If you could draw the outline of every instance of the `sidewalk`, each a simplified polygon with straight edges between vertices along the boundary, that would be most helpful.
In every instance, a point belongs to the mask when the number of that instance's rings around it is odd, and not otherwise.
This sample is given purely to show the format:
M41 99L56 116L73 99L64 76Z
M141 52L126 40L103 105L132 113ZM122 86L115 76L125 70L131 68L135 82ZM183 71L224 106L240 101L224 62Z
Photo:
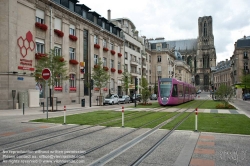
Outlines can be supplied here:
M23 111L24 111L24 115L34 115L43 114L43 106L39 107L35 107L22 109L16 109L0 110L0 116L10 116L19 115L23 115ZM93 108L99 108L96 103L92 103L92 105L93 106L89 107L89 103L85 103L85 107L81 107L81 104L75 104L65 105L66 107L66 111L69 110L83 110ZM62 112L64 109L64 105L59 104L57 109L59 110L54 112L48 111L51 113ZM44 112L47 112L47 107L45 104L44 108ZM56 106L55 105L53 109L56 110ZM51 110L51 107L48 107L48 110Z

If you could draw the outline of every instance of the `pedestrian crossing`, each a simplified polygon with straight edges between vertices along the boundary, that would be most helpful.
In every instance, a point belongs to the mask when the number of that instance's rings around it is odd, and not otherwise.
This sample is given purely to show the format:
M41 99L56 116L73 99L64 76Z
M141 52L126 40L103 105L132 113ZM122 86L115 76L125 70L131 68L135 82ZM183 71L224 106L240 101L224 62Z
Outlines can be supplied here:
M179 110L179 108L170 107L166 108L162 107L164 108L137 108L127 107L129 108L124 108L124 111L146 111L163 112L173 112L177 110L179 111L177 112L181 112L187 109L184 108ZM230 114L244 114L244 112L234 109L198 109L198 112L201 113L213 113ZM123 108L116 108L111 110L114 111L120 111L121 113L122 109ZM194 111L194 109L189 109L185 112L190 112ZM112 109L104 109L106 110L110 110Z

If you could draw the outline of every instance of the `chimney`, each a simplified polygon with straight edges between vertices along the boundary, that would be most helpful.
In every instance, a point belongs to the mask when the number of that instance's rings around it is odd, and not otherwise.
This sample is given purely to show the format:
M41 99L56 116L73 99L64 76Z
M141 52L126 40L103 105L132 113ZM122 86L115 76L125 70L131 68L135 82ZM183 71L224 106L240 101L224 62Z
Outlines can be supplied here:
M108 17L107 15L108 18L108 21L112 20L111 19L111 12L110 8L107 12Z

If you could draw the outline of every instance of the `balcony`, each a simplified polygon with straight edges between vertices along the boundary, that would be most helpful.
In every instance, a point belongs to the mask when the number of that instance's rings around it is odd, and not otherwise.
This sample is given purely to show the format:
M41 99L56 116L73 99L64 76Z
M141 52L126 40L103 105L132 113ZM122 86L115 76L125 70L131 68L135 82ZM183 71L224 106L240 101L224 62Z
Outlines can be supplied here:
M130 61L131 65L136 65L137 66L138 65L138 61L134 59L131 59Z

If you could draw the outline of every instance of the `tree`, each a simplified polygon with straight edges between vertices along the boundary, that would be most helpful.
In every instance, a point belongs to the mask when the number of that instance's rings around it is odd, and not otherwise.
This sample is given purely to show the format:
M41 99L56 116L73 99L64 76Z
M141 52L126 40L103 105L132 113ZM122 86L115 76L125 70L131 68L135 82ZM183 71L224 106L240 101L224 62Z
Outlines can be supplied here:
M142 100L145 105L150 95L150 92L148 88L148 83L146 78L142 77L141 85L142 89Z
M125 91L126 96L128 93L129 83L130 85L131 80L131 76L127 71L127 69L126 71L124 67L124 72L122 74L122 90Z
M230 86L229 86L222 84L217 90L215 93L217 99L223 101L224 103L225 108L231 100L232 102L232 99L234 92L232 87Z
M55 51L53 50L49 50L51 51L47 54L36 54L37 64L35 67L36 69L34 73L36 82L42 83L44 85L46 80L42 79L41 73L42 75L42 70L45 68L49 68L51 72L51 76L49 80L48 81L48 86L52 86L52 96L49 97L52 99L53 97L53 92L56 82L60 82L62 85L62 81L67 79L67 72L66 63L63 57L55 55ZM53 110L53 99L52 101L51 99L52 107L52 112Z
M106 86L110 78L110 76L107 71L105 71L103 67L103 63L101 59L102 58L98 58L98 63L95 65L94 66L92 76L92 78L94 82L95 87L99 89L100 95L101 97L101 89Z
M246 89L249 89L250 87L250 74L248 74L246 73L248 72L243 70L243 76L241 77L241 81L242 85L241 83L241 88L244 89L244 93L246 93Z

